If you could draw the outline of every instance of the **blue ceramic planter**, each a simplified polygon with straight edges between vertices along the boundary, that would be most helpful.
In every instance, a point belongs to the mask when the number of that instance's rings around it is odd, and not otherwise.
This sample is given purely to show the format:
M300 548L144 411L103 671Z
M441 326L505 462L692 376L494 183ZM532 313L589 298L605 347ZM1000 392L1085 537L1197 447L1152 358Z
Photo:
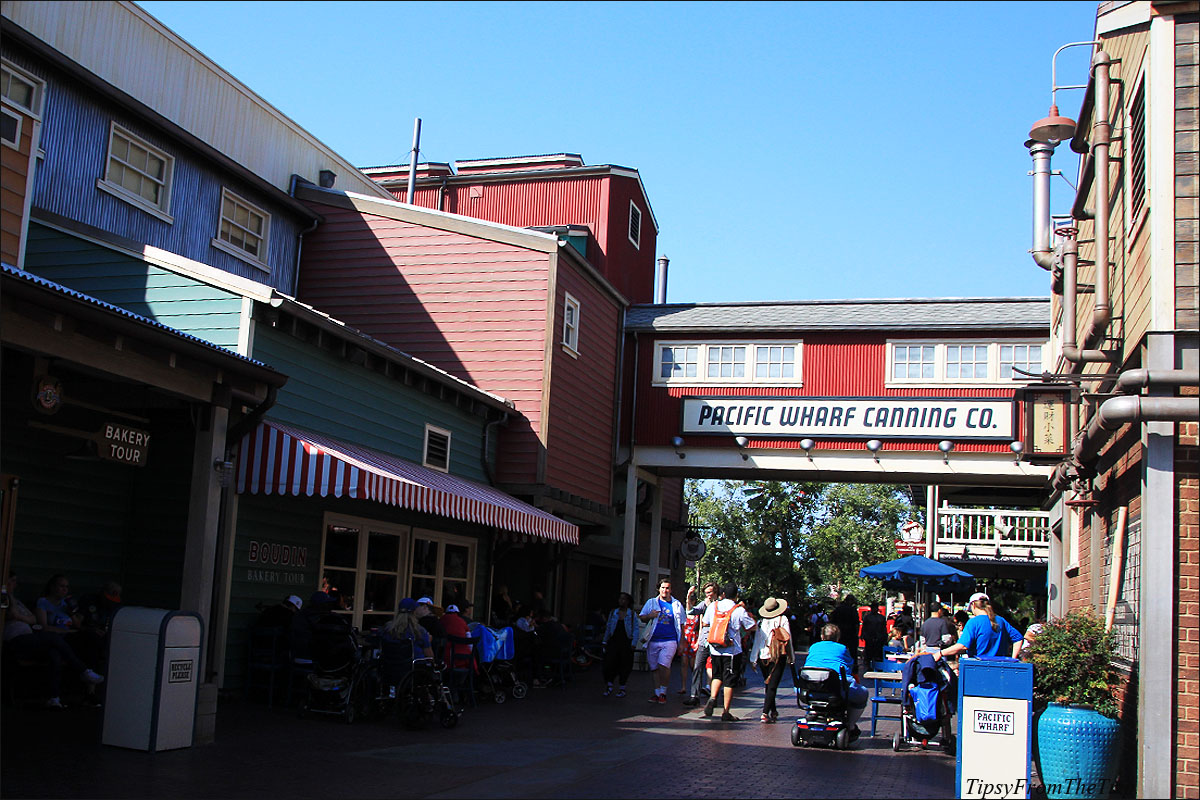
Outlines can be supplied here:
M1038 769L1047 797L1051 800L1075 800L1083 798L1090 800L1107 800L1117 772L1120 729L1120 723L1087 708L1051 703L1039 717L1036 725Z

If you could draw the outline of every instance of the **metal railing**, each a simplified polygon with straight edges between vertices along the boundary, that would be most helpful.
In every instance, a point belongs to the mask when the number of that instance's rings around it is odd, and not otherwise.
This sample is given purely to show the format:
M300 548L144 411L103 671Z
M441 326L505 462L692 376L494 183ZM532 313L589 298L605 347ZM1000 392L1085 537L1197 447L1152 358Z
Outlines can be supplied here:
M934 546L934 557L951 556L982 558L1019 559L1046 561L1049 556L1051 530L1048 511L968 509L943 507L938 510L938 531Z

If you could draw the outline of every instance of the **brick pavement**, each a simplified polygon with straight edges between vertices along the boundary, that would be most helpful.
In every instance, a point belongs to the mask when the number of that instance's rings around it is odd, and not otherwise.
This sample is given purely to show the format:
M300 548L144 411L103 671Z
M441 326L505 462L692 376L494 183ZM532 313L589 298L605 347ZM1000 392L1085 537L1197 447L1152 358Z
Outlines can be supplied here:
M714 796L779 798L894 797L953 797L955 760L936 751L892 753L889 739L896 723L885 723L875 740L864 735L849 752L791 747L789 733L795 707L790 688L780 688L781 723L766 726L757 721L762 686L742 689L735 699L736 724L703 719L697 710L684 708L673 692L666 707L649 705L650 680L647 673L634 673L626 699L602 698L599 670L575 675L570 686L531 691L529 698L500 705L487 702L467 711L457 729L410 732L392 721L362 722L348 726L333 718L297 719L295 712L224 698L218 715L216 744L148 755L99 745L99 712L82 708L59 712L5 708L0 723L0 797L481 797L614 797L647 798Z

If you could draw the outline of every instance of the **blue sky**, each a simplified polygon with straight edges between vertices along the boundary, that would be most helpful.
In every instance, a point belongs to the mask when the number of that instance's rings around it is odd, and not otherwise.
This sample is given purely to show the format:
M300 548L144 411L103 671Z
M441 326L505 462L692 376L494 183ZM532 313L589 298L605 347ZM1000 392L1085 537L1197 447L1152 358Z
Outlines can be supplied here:
M1092 2L796 3L641 3L143 2L143 8L355 165L407 164L414 117L422 117L421 160L439 161L573 151L590 164L614 163L639 169L660 228L658 252L671 258L668 302L768 301L841 298L1019 296L1048 295L1050 278L1030 260L1030 159L1022 144L1033 121L1046 115L1051 90L1051 57L1060 44L1092 38L1096 5ZM1085 83L1089 48L1065 50L1057 62L1059 84ZM1054 179L1053 212L1066 213L1073 195L1065 180ZM1074 182L1077 159L1064 146L1053 163ZM1082 92L1059 92L1062 113L1076 117Z

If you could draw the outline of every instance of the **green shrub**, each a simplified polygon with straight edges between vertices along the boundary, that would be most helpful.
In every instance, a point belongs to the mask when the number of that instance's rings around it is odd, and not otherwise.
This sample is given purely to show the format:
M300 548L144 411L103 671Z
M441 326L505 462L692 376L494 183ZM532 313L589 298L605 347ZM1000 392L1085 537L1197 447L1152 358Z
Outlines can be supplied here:
M1115 696L1118 678L1113 663L1116 653L1116 642L1112 633L1105 630L1104 621L1089 610L1073 612L1045 624L1032 643L1030 650L1034 671L1034 702L1040 707L1049 702L1086 706L1110 718L1119 716Z

